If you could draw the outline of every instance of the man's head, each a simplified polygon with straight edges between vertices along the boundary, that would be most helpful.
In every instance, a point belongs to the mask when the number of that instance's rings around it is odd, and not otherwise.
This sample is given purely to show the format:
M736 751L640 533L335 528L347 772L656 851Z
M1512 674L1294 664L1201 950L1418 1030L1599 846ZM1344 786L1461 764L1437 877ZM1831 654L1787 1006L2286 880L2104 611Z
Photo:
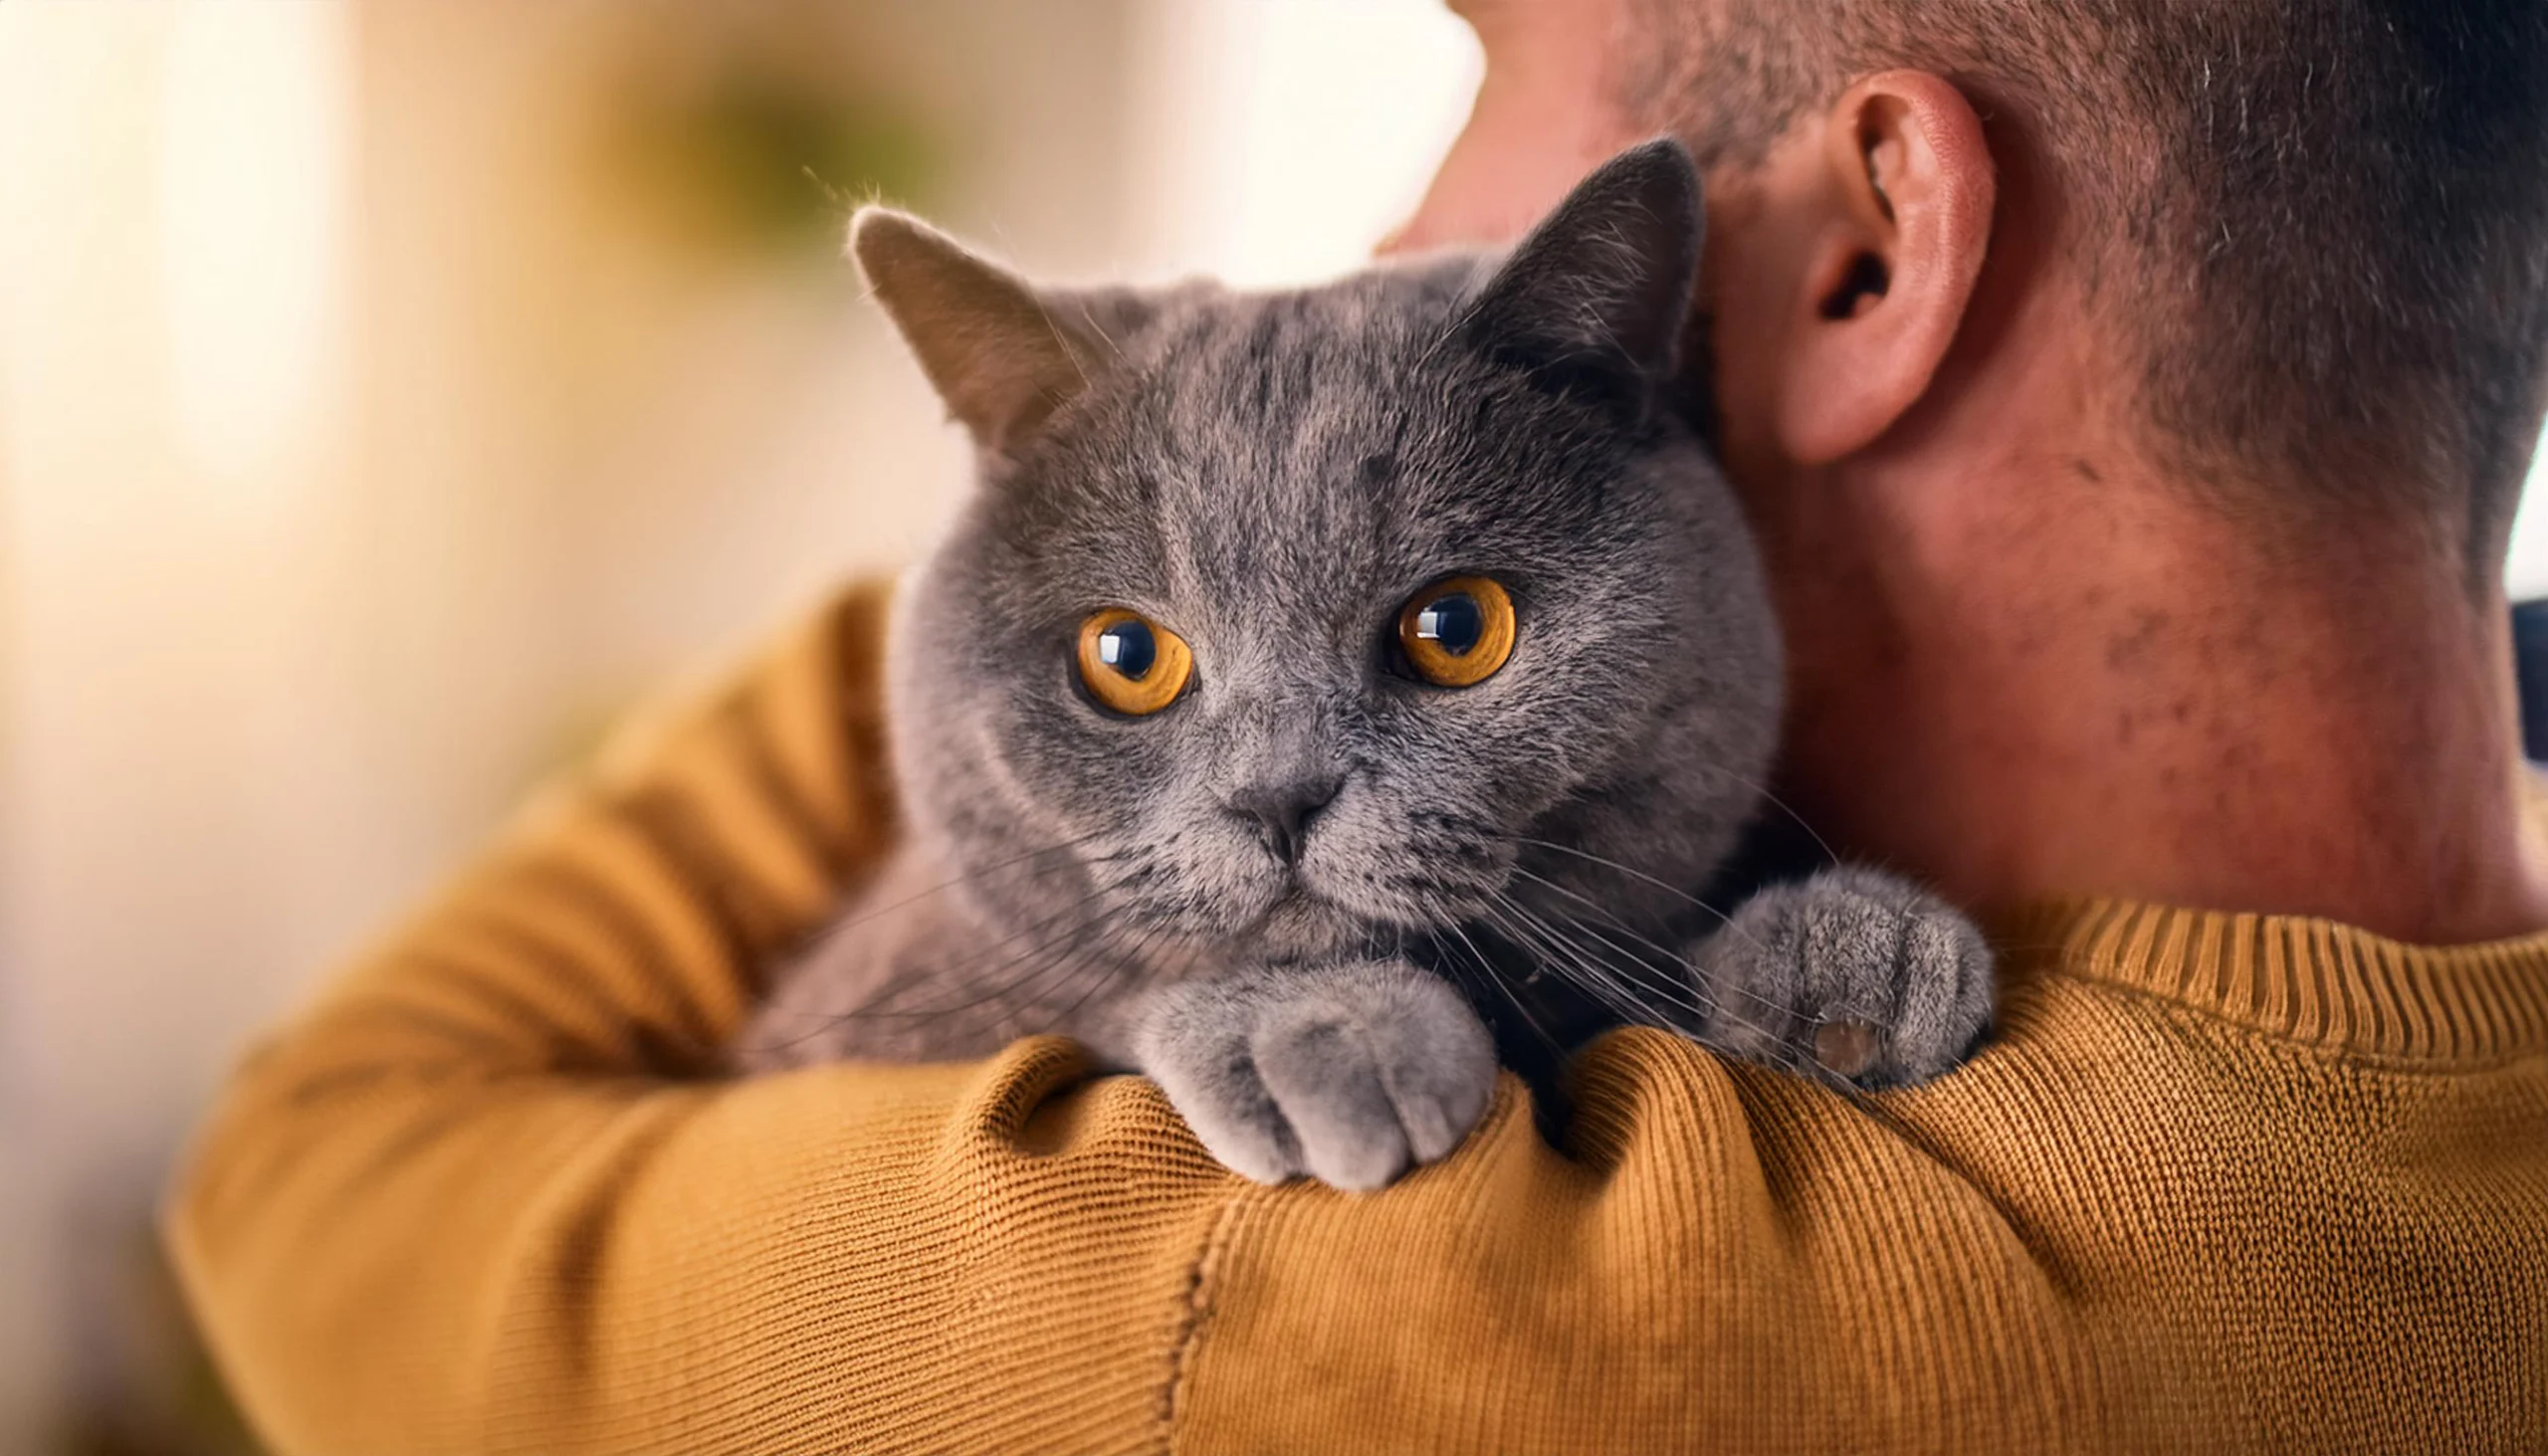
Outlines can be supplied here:
M1668 130L1690 144L1719 187L1741 193L1801 130L1832 122L1853 82L1892 71L1943 77L1979 116L1999 172L2098 325L2152 450L2178 475L2219 485L2269 481L2305 512L2401 508L2491 571L2535 438L2548 340L2548 8L2528 0L1468 0L1495 69L1468 154L1454 156L1416 232L1443 237L1494 233L1502 217L1530 215L1498 177L1526 131L1552 176L1627 136ZM1881 258L1850 259L1843 286L1882 285Z
M2047 222L2096 321L2114 334L2156 442L2191 476L2267 483L2319 508L2412 507L2464 535L2467 551L2491 570L2538 428L2540 363L2548 347L2548 6L2517 0L1627 0L1615 83L1622 111L1705 144L1719 167L1759 167L1795 122L1826 106L1856 76L1908 67L1947 77L1983 111L1996 153L2040 172Z
M1719 445L1764 544L1793 650L1787 779L1832 837L1978 899L2082 889L2338 910L2355 868L2293 863L2280 888L2231 885L2309 788L2409 804L2447 797L2394 763L2456 762L2498 797L2509 775L2495 576L2548 385L2548 15L2538 0L1452 0L1483 40L1489 69L1469 124L1399 241L1405 247L1505 238L1603 155L1657 130L1680 136L1708 170L1711 233L1697 306ZM2501 881L2427 845L2412 904L2434 877ZM2433 818L2464 825L2472 787Z

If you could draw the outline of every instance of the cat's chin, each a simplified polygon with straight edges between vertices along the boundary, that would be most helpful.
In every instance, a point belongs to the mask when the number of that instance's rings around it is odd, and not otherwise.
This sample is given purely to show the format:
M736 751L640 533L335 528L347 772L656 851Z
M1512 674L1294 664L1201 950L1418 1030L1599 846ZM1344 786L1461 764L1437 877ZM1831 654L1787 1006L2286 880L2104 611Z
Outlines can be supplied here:
M1371 922L1313 894L1297 890L1278 901L1233 939L1234 947L1243 950L1249 958L1277 962L1332 958L1368 952L1376 936Z

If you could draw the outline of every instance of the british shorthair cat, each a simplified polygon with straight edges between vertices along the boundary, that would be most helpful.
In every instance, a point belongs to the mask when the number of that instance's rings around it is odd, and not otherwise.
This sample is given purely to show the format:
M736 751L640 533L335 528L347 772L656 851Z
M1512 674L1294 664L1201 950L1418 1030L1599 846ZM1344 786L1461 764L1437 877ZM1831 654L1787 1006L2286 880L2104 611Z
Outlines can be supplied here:
M1686 152L1666 140L1630 149L1595 171L1511 252L1416 259L1294 292L1035 288L905 215L869 208L853 224L855 258L931 380L979 447L974 493L897 603L888 690L907 843L829 934L782 973L735 1051L746 1072L832 1059L977 1057L1026 1032L1075 1036L1104 1064L1156 1078L1213 1154L1247 1176L1371 1189L1450 1150L1485 1110L1499 1057L1543 1076L1584 1036L1621 1021L1672 1027L1727 1053L1861 1088L1920 1081L1957 1065L1988 1024L1992 957L1968 920L1913 885L1864 869L1828 868L1717 911L1703 897L1758 814L1781 714L1782 654L1754 546L1730 490L1669 399L1703 231L1698 177Z

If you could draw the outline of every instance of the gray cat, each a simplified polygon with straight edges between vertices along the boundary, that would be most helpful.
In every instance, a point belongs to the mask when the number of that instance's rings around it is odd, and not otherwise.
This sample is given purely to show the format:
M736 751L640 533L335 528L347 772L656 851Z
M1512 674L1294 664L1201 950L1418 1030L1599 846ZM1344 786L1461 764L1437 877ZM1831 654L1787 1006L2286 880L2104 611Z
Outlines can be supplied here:
M855 219L852 251L930 378L979 446L979 488L898 603L889 664L893 741L909 843L838 928L783 974L736 1052L748 1072L830 1059L974 1057L1029 1031L1076 1036L1105 1064L1153 1076L1214 1154L1245 1175L1371 1189L1450 1150L1485 1110L1499 1056L1540 1074L1599 1026L1631 1020L1679 1029L1722 1051L1859 1087L1922 1081L1958 1063L1988 1023L1991 956L1969 922L1923 891L1868 870L1830 869L1715 913L1700 898L1757 812L1780 714L1782 658L1753 545L1728 488L1668 401L1702 231L1697 174L1677 143L1652 142L1607 162L1508 256L1441 256L1288 293L1034 289L909 217L871 208Z

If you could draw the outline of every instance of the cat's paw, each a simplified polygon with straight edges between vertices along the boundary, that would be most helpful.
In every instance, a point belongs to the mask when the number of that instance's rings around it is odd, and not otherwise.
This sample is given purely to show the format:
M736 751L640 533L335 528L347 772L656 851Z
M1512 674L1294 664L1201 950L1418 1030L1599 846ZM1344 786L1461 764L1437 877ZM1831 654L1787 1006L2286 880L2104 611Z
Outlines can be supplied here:
M1992 1020L1993 954L1973 922L1935 896L1893 876L1861 869L1838 869L1797 884L1769 887L1739 907L1694 958L1701 984L1709 990L1714 1010L1700 1039L1732 1054L1863 1088L1916 1084L1950 1071L1969 1056Z
M1233 1170L1269 1184L1307 1173L1342 1189L1366 1191L1385 1186L1410 1168L1446 1155L1484 1114L1497 1067L1491 1037L1468 1002L1443 979L1400 961L1363 961L1311 969L1256 972L1246 977L1168 985L1149 994L1132 1043L1140 1069L1158 1082L1209 1150Z

